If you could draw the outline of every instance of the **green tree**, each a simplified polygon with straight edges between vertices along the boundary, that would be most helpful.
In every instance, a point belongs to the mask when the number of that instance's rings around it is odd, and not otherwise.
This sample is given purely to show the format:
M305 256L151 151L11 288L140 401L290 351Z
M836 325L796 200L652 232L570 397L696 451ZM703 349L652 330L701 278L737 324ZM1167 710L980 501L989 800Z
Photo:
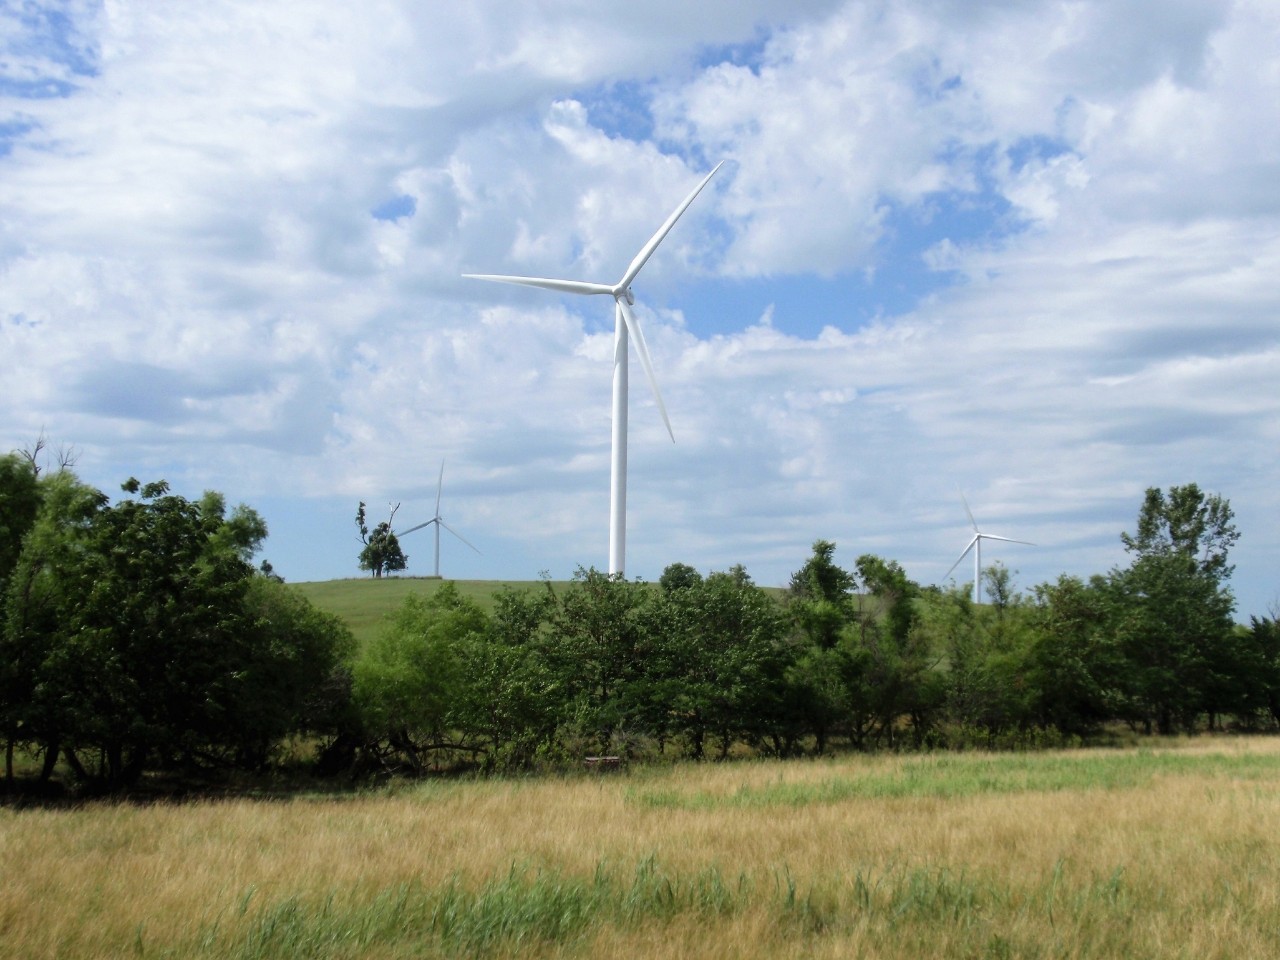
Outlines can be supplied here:
M361 501L358 508L356 522L364 547L358 557L361 569L370 571L373 577L380 578L383 574L403 570L407 567L408 557L403 552L396 535L392 529L395 513L399 507L399 503L393 507L388 521L378 523L371 530L367 525L365 503Z
M1242 654L1241 658L1246 685L1242 713L1250 721L1259 716L1265 716L1273 725L1280 724L1280 623L1277 619L1252 617L1249 629L1240 628L1237 632Z
M459 749L460 741L451 735L451 712L462 697L464 649L487 631L487 617L475 602L461 596L453 583L445 583L429 597L409 595L395 614L388 629L367 645L353 666L354 694L370 741L385 743L417 772L423 769L431 751Z
M659 579L659 585L666 594L679 589L698 586L703 579L700 573L693 567L683 563L672 563L665 568Z
M241 638L243 645L228 733L234 733L234 760L242 767L261 767L267 762L273 749L286 737L302 732L329 738L350 727L350 665L356 651L356 640L341 618L315 608L305 597L270 574L260 571L248 580L243 598L246 631Z
M638 731L643 710L635 692L646 669L645 654L649 644L645 611L655 595L648 585L591 569L578 568L571 586L561 593L551 626L556 642L546 650L548 665L555 671L566 694L564 701L575 716L566 719L566 732L575 725L604 751L616 749L616 737L627 737Z
M1186 560L1196 574L1208 577L1221 587L1230 576L1234 568L1227 563L1229 550L1239 538L1229 501L1217 494L1205 495L1195 483L1170 488L1167 494L1155 486L1146 490L1134 534L1122 533L1121 538L1126 550L1137 558L1177 556Z
M57 761L67 720L59 695L56 654L66 636L63 612L75 606L80 583L74 577L61 575L66 568L74 569L91 548L90 525L108 500L101 492L79 482L70 472L58 472L39 478L38 508L33 524L22 541L21 550L6 588L0 636L0 715L5 723L7 776L11 779L14 744L22 744L43 750L42 780L51 776Z
M1031 638L1022 621L1007 617L1002 622L992 607L974 605L968 588L926 591L921 609L921 640L937 655L944 669L940 677L943 713L950 726L946 735L960 745L977 735L989 740L1005 732L1030 725L1034 697L1030 681L1029 647Z
M222 497L212 493L195 502L170 493L164 481L143 485L132 479L123 488L131 496L114 504L66 471L44 477L41 508L9 585L5 609L3 711L10 738L42 746L47 777L59 752L82 780L112 788L129 785L146 769L183 764L261 763L273 740L296 728L307 688L340 659L350 636L331 619L306 610L255 573L249 561L267 530L259 517L243 506L227 514Z
M19 558L23 540L35 522L40 500L40 495L37 471L27 459L16 453L0 457L0 596L3 596L6 584Z
M1037 721L1041 726L1057 728L1063 734L1086 735L1121 713L1120 693L1128 666L1112 634L1112 587L1105 578L1096 575L1089 582L1064 574L1055 582L1036 586L1029 618L1033 636L1030 658Z
M937 662L918 628L920 590L898 563L868 554L860 556L855 567L859 588L856 599L855 625L841 646L847 652L846 679L848 685L850 734L855 743L861 746L869 736L894 742L896 725L900 717L909 716L921 722L930 710L930 674Z
M814 643L824 649L831 649L836 645L844 628L852 618L852 592L856 582L854 576L834 563L835 544L824 539L814 542L812 555L801 568L792 575L788 592L789 608L798 627Z
M1146 728L1168 734L1180 726L1189 730L1205 712L1213 725L1219 714L1232 711L1235 665L1230 655L1234 600L1227 584L1232 568L1228 563L1228 550L1239 539L1229 502L1218 495L1206 495L1193 483L1163 492L1157 488L1147 489L1134 534L1122 533L1121 539L1133 559L1129 568L1111 573L1117 601L1115 632L1130 666L1128 692L1133 713Z
M457 727L471 740L486 744L486 764L491 768L525 768L554 751L562 722L572 715L572 691L566 689L555 668L562 660L547 653L557 645L551 627L559 601L548 583L538 588L521 590L503 589L494 598L487 634L462 647L462 671L466 681L452 714Z
M715 740L720 758L726 756L735 741L771 745L774 752L783 752L796 735L789 725L787 675L798 650L788 640L788 619L775 601L754 584L740 565L664 594L657 605L655 625L651 629L654 651L646 656L653 692L663 705L673 731L684 736L695 759L705 756L708 740Z

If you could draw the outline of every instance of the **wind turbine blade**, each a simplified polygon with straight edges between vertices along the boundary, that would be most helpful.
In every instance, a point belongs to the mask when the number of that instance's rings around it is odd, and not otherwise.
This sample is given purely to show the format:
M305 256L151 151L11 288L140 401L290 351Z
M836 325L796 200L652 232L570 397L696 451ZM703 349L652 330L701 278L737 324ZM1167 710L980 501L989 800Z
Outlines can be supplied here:
M478 549L458 533L444 521L441 518L440 524L459 540L479 554L482 555Z
M434 518L432 519L393 535L400 537L424 528L435 522Z
M441 500L444 465L444 461L442 459L438 483L437 497L435 509L435 518L439 518Z
M982 539L994 540L1025 545L1035 545L1033 543L995 535L987 534L982 534Z
M723 164L721 160L674 211L635 257L619 282L617 289L625 290L632 282L672 227Z
M674 434L657 383L650 358L640 325L632 313L624 298L618 297L616 302L627 329L637 347L637 352L647 376L665 425L674 444Z
M962 552L957 559L944 575L942 579L947 579L978 541L978 536L971 539L966 547Z
M976 533L980 531L967 502L967 500L961 491L961 498L972 527Z
M514 276L496 275L463 274L463 278L468 278L496 282L537 287L565 293L585 295L613 294L613 288L603 284L580 281Z

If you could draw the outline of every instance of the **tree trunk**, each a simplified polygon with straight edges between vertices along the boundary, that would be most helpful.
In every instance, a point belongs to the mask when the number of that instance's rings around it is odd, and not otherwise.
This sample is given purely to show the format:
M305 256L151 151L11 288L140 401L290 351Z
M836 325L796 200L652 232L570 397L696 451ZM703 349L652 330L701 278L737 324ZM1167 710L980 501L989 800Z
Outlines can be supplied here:
M71 747L66 747L63 752L65 760L71 768L78 779L83 782L88 782L90 779L89 775L76 755ZM48 764L48 759L46 756L46 764Z
M59 744L57 740L53 740L45 745L45 750L40 777L40 783L47 783L51 778L56 766L59 749Z

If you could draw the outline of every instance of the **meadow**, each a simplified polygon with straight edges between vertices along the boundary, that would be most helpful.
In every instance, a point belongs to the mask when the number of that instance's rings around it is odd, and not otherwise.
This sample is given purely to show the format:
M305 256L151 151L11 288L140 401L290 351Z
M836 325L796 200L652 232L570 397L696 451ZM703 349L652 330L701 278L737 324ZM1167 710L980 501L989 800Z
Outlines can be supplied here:
M431 578L385 576L380 578L368 577L311 582L302 582L290 585L318 608L341 618L363 645L381 630L389 616L410 596L429 597L445 583L451 584L461 596L476 603L485 611L492 611L494 596L505 588L520 591L543 586L544 581L443 580ZM554 589L562 589L567 582L550 582Z
M238 799L0 810L0 844L5 864L0 911L0 956L29 958L184 957L735 957L1062 957L1263 958L1280 953L1280 738L1203 738L1152 740L1149 747L1018 754L849 755L832 759L653 766L615 773L533 778L402 782L359 793L295 795L283 800Z

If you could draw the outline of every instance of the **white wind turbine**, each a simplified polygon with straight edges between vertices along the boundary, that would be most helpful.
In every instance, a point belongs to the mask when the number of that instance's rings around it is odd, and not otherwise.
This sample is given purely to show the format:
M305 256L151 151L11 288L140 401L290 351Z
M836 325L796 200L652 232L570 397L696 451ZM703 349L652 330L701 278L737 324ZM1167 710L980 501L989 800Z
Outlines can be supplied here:
M405 530L395 536L400 537L435 524L434 555L434 578L440 578L440 531L442 527L479 554L480 551L445 522L440 513L444 464L442 460L438 482L437 497L434 516L428 521Z
M631 284L672 227L722 165L722 161L695 187L633 259L619 281L613 285L590 282L517 276L465 274L469 278L539 287L563 293L583 295L609 295L615 300L615 340L613 385L610 508L609 574L623 574L625 558L628 382L628 339L633 338L660 412L673 442L674 436L658 387L641 327L631 309L635 302Z
M974 603L979 605L981 596L981 544L983 539L1028 545L1034 545L1029 542L980 532L966 499L961 493L961 498L973 529L974 533L967 546L944 576L944 581L972 549L974 553Z

